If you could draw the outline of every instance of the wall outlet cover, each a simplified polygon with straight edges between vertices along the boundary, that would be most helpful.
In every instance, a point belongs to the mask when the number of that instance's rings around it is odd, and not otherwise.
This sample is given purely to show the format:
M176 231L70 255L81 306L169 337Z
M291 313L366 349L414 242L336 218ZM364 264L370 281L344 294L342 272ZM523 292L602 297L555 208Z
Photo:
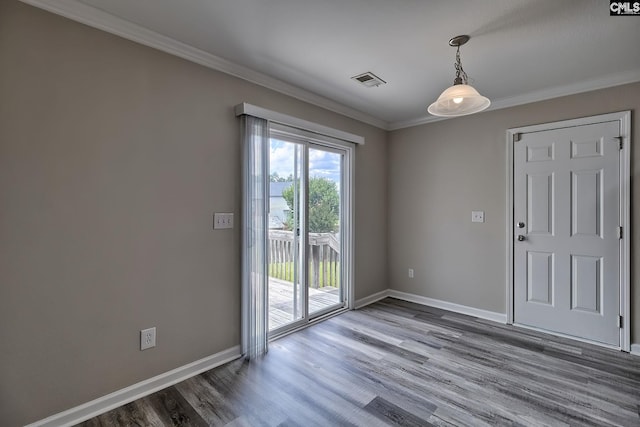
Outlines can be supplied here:
M472 211L472 222L484 223L484 211Z
M156 345L156 327L145 329L140 331L140 350L143 350L157 346Z

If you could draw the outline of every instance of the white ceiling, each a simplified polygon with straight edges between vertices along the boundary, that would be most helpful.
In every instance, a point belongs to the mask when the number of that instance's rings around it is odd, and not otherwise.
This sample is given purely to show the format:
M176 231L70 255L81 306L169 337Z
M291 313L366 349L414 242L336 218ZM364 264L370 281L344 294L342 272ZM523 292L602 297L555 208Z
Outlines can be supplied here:
M232 0L58 0L23 0L29 3L284 92L387 129L392 129L432 121L425 108L453 81L455 49L447 45L450 37L466 33L472 38L461 50L462 63L476 89L493 101L492 109L640 80L640 16L609 17L609 2L600 0ZM361 86L349 77L370 71L389 83L374 89Z

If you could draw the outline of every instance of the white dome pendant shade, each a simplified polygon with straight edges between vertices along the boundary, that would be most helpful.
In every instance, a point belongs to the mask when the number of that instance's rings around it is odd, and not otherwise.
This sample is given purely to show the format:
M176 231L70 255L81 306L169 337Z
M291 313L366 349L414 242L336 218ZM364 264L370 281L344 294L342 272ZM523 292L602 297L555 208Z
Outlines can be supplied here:
M468 84L468 78L466 73L463 69L460 59L459 48L469 40L469 36L463 35L452 38L449 42L450 45L457 47L455 69L456 67L456 77L454 81L454 85L448 88L439 96L437 100L428 107L428 112L433 115L443 117L455 117L467 115L479 112L484 110L490 106L490 100L478 93L478 91Z
M466 84L458 84L448 88L439 96L437 100L428 107L428 112L433 115L444 117L452 117L468 115L482 111L490 106L490 100L478 93L478 91L471 86Z

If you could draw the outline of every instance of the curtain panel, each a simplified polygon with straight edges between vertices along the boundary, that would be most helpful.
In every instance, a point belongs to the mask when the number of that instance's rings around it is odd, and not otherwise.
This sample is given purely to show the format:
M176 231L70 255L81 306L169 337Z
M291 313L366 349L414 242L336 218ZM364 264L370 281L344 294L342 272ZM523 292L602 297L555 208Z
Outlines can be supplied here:
M247 115L241 115L241 132L243 156L242 250L242 351L246 358L250 360L265 354L268 349L268 275L267 266L269 182L269 124L267 120Z

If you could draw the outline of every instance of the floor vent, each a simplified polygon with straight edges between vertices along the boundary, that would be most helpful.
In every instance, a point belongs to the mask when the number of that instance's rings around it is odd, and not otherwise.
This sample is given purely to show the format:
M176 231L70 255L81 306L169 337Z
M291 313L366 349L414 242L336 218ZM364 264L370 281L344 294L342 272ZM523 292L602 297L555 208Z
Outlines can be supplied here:
M377 87L381 85L386 84L386 82L371 72L367 72L350 78L358 82L367 87Z

